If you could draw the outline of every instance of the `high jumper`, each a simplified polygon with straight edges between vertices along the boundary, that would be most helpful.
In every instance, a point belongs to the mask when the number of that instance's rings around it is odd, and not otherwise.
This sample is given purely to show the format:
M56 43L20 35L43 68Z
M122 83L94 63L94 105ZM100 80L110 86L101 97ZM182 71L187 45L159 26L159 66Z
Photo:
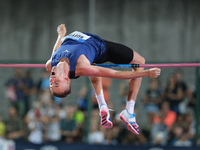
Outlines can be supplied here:
M143 77L148 77L155 78L160 75L161 69L157 68L153 68L146 70L140 67L139 68L133 67L133 71L119 71L109 68L102 67L92 64L100 64L106 62L111 62L115 64L141 64L141 65L145 63L145 59L136 52L128 47L121 44L108 41L103 39L96 35L82 32L76 31L66 36L66 28L64 24L60 24L57 28L58 37L54 46L52 54L50 59L46 63L46 68L50 73L50 89L53 95L60 97L65 97L70 94L71 90L71 79L75 79L81 76L88 76L90 79L93 86L98 103L100 111L101 121L101 125L105 128L112 128L113 124L110 118L109 110L105 101L102 88L102 77L105 77L119 79L130 79L129 86L129 91L126 105L126 109L121 112L119 116L121 119L127 126L130 131L136 134L139 134L139 127L136 122L134 110L135 103L136 99L141 83Z

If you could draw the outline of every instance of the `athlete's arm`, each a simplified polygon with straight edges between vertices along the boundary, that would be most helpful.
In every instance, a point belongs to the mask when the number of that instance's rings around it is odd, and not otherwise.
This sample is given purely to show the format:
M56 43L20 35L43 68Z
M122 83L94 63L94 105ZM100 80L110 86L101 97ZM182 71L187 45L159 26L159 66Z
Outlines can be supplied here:
M94 66L87 64L86 66L86 64L83 66L77 67L77 76L91 76L106 77L120 79L132 79L140 77L150 77L155 78L159 76L161 71L159 68L152 68L148 70L144 70L139 72L140 71L134 72L136 71L119 71L108 68L98 67L100 66Z
M67 31L66 30L65 24L62 24L58 26L57 29L58 37L55 44L53 49L52 53L51 57L55 51L61 46L61 39L65 36Z
M51 72L51 61L53 53L61 46L61 39L65 36L67 31L66 30L65 24L62 24L58 26L57 29L58 36L55 44L53 48L52 54L50 59L46 62L46 67L47 71Z

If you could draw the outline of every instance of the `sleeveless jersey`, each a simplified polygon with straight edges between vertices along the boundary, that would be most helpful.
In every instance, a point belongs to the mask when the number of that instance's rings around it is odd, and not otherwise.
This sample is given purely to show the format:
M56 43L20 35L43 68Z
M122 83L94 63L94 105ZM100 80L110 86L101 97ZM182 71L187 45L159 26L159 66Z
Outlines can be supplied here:
M90 62L90 64L97 61L102 57L105 52L105 44L103 40L99 37L96 35L87 33L83 33L78 31L74 31L74 32L64 37L61 41L61 46L56 50L52 56L52 60L51 67L53 67L57 65L60 59L65 57L69 59L70 65L70 78L74 78L77 60L78 59L80 55L84 54Z

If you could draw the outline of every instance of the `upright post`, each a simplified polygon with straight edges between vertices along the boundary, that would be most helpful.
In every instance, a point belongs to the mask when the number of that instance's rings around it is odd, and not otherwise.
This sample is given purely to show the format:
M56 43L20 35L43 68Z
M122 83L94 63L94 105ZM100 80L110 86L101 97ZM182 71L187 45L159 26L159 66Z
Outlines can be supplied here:
M91 99L92 99L91 94L91 87L92 89L91 84L89 78L86 78L87 94L86 98L87 100L87 114L85 126L85 142L88 143L88 137L90 129L90 125L91 113L92 108ZM95 33L95 0L89 0L89 32L91 33Z
M91 89L92 89L90 81L88 77L87 76L86 81L87 93L86 97L87 103L87 110L86 115L85 130L85 143L88 143L88 137L90 130L90 124L91 116L92 104L91 100L92 102Z
M197 142L199 138L199 121L200 117L199 119L200 113L199 115L200 103L200 92L199 94L200 90L200 78L199 80L200 76L200 70L199 72L200 68L198 67L196 67L196 97L195 106L195 110L196 114L195 112L196 116L196 130L195 139L195 143L197 146Z

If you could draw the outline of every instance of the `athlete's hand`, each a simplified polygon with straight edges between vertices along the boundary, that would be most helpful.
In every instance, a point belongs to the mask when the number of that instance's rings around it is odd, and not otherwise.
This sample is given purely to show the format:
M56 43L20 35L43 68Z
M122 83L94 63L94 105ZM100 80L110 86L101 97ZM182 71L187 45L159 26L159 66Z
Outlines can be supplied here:
M64 37L65 36L67 31L66 30L65 24L62 24L57 27L57 31L59 36Z
M159 76L161 71L161 69L159 68L152 68L148 70L148 76L152 78L155 78Z

